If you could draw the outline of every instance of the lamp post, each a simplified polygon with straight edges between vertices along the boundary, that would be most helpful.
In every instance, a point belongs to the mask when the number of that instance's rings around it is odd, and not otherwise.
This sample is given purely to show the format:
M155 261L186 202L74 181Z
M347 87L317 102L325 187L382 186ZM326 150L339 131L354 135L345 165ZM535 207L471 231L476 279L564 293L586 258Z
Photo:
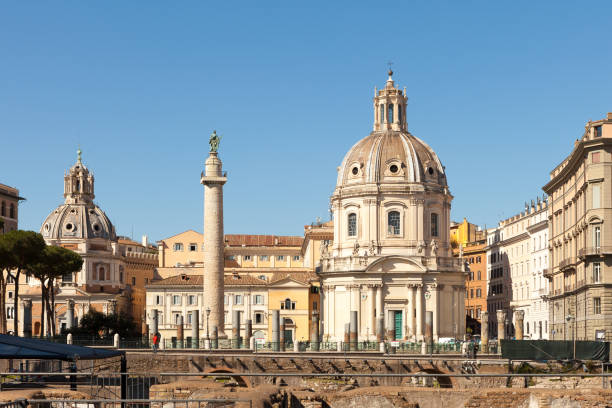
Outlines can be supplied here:
M210 342L209 329L209 318L211 311L212 310L208 307L207 306L206 313L206 331L207 341Z
M572 330L573 353L573 360L577 359L576 358L576 346L575 331L575 327L576 325L574 316L572 314L568 314L566 317L566 322L567 320L568 324L573 320L574 322Z

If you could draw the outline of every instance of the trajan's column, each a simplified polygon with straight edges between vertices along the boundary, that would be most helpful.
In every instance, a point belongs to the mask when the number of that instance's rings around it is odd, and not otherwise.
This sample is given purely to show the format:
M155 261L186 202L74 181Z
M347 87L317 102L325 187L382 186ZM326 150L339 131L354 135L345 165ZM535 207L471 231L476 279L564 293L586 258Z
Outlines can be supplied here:
M214 327L218 328L219 337L226 337L224 330L224 272L223 191L223 186L227 180L226 174L222 173L222 163L217 152L221 138L214 131L210 138L210 152L205 164L205 171L201 175L201 182L204 186L204 252L203 307L203 313L210 309L209 323L211 335Z

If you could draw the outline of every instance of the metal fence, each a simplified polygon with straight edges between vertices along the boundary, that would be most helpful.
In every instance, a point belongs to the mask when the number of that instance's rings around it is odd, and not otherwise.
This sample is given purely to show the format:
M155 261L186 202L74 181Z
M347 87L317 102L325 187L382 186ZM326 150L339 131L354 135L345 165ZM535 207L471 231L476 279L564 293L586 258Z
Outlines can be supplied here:
M328 373L316 372L256 372L250 371L232 372L188 373L184 372L151 374L147 373L100 373L84 372L76 373L72 372L54 373L0 373L0 390L4 391L37 388L48 388L73 390L85 393L98 400L119 400L121 396L120 389L122 377L127 379L127 391L124 398L132 400L155 400L157 395L152 387L158 384L165 384L179 382L183 385L188 378L203 378L207 377L220 380L225 383L232 382L238 386L247 386L245 379L250 379L258 377L287 379L291 377L306 378L344 379L367 378L394 378L401 381L409 379L418 382L425 379L464 378L470 379L479 378L524 378L526 389L529 385L529 379L538 378L601 378L602 388L608 388L612 375L603 365L600 372L592 373L482 373L472 372L430 373L423 371L418 372L382 373L373 372L365 373L332 372ZM18 406L11 406L6 408L21 408Z
M174 399L170 400L128 399L114 399L110 400L106 399L77 399L29 400L22 399L10 403L0 404L0 408L25 408L29 406L33 408L47 408L51 407L56 408L159 408L195 408L222 407L234 407L239 405L241 407L252 407L252 401L244 399Z
M424 354L452 354L461 353L466 342L438 343L428 344L424 351L422 342L394 341L386 341L384 349L386 353L399 354ZM163 344L158 348L168 350L182 350L186 349L199 350L206 349L209 343L212 350L250 350L250 345L241 338L238 342L233 339L219 339L215 341L204 339L195 340L188 337L182 341L175 338L162 339ZM297 348L298 352L311 351L335 351L340 352L361 351L380 352L380 343L373 341L358 341L353 346L348 342L320 342L300 341ZM104 347L114 347L114 339L110 337L88 336L72 336L73 345ZM119 348L126 349L153 349L152 339L145 337L137 337L135 338L119 338ZM284 349L280 343L265 341L267 342L255 342L255 352L265 351L280 352L278 351L295 352L294 342L284 342ZM486 351L479 345L478 353L493 354L498 354L498 344L491 340ZM56 336L45 339L54 342L67 343L67 336ZM473 344L468 342L468 346Z

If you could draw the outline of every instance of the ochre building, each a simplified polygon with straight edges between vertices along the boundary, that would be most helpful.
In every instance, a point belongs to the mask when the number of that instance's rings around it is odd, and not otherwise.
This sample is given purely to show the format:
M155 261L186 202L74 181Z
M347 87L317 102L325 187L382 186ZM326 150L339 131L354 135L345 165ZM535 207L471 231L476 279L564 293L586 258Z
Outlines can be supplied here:
M583 339L588 340L612 340L612 113L608 113L605 119L587 123L584 134L574 144L573 151L550 174L550 180L543 188L548 195L550 269L546 275L550 282L548 298L550 304L549 309L550 338L557 340Z

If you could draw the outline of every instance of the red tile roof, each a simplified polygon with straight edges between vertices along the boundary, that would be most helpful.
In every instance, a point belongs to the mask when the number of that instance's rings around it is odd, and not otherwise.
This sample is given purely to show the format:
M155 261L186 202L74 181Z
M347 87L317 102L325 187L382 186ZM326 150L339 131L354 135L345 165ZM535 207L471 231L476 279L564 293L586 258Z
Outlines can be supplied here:
M290 246L301 247L304 238L300 236L287 236L265 235L255 235L233 234L226 234L225 239L226 245L233 246Z
M199 274L198 275L190 274L181 274L164 279L152 282L149 286L203 286L203 276ZM232 275L224 275L224 286L265 286L268 282L248 275L241 275L236 274Z

